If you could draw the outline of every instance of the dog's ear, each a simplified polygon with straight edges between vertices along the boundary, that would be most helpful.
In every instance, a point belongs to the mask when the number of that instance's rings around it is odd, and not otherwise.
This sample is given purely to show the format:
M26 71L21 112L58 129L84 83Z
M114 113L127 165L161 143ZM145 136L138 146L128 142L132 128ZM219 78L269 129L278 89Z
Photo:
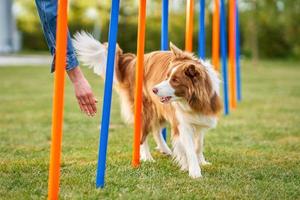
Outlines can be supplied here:
M194 81L196 81L198 76L200 75L195 66L195 65L192 64L190 65L186 68L184 72L186 76L188 76L190 78Z
M170 48L171 52L176 56L174 57L182 57L183 53L183 51L176 46L171 42L170 43Z
M192 82L193 86L190 90L192 94L188 96L190 97L188 100L190 106L195 110L200 111L204 114L209 114L212 112L213 106L211 106L211 95L212 87L210 79L209 80L202 69L195 66L195 65L192 64L187 67L186 68L184 72L187 77L189 77ZM219 108L216 107L220 106L216 104L219 102L212 102L215 103L214 107Z
M120 47L118 43L116 45L116 53L120 53L118 54L121 55L123 54L123 51Z

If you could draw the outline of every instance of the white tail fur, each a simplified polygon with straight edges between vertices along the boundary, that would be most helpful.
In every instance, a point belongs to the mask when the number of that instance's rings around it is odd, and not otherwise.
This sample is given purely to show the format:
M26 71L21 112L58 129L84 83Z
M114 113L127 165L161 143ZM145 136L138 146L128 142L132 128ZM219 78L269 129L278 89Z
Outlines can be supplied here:
M83 31L79 32L78 32L74 35L73 44L74 46L79 59L82 63L84 65L88 66L88 67L93 69L94 73L101 76L105 78L106 69L107 55L107 47L98 41L90 34Z
M101 77L105 78L106 71L107 55L107 47L98 41L90 34L83 31L79 32L78 32L74 35L73 44L75 49L78 57L82 64L88 66L88 67L93 69L94 73L101 76ZM131 109L131 105L126 94L121 90L118 91L118 92L121 98L120 97L121 103L121 112L123 120L128 123L132 123L133 121L133 115ZM114 74L114 84L118 83L117 82Z

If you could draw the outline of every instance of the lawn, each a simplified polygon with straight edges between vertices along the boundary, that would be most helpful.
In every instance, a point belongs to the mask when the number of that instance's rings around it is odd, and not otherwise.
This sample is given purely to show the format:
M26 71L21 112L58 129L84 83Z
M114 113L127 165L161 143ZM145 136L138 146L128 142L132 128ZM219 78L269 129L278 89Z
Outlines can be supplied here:
M73 88L68 80L66 89L63 146L60 195L61 199L260 199L300 199L300 63L292 61L264 61L254 65L248 61L243 61L243 101L238 105L238 109L225 117L221 117L218 127L207 134L205 151L207 159L213 164L202 168L203 179L191 180L186 172L181 172L171 159L152 150L155 163L143 163L139 169L132 169L131 164L133 128L122 123L119 112L118 97L114 92L113 98L111 124L109 139L106 184L105 189L95 189L95 174L98 148L100 111L95 118L87 118L80 112L73 94ZM25 67L1 67L0 73L0 199L45 199L47 195L47 183L49 159L53 76L49 74L49 68ZM103 82L89 70L84 70L99 100L99 110L102 104ZM155 147L151 137L151 148Z

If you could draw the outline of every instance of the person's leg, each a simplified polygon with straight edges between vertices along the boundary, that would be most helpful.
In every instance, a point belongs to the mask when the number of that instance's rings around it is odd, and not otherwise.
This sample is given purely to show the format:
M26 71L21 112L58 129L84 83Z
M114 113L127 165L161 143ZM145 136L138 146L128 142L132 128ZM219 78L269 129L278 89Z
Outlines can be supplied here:
M57 0L35 0L40 19L44 33L49 49L51 53L54 57L55 59L55 46L56 38L57 6ZM68 71L80 65L76 57L75 51L73 46L69 32L68 31L67 41L68 39L67 48L67 63L66 70ZM52 69L52 73L54 70L54 62L53 60Z

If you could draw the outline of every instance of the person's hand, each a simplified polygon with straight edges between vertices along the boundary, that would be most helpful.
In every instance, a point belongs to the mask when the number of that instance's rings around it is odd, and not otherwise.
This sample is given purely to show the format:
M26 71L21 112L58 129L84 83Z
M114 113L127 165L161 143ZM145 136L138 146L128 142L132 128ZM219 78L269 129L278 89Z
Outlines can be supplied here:
M96 105L97 101L87 80L86 80L79 67L77 67L67 72L71 81L72 81L74 88L76 98L77 98L80 109L84 112L89 116L93 116L97 113L97 109Z
M90 116L94 116L96 114L97 110L97 109L96 105L97 101L94 96L90 86L86 79L84 78L82 79L77 81L73 83L75 92L75 95L78 101L81 111L85 112L86 114Z

